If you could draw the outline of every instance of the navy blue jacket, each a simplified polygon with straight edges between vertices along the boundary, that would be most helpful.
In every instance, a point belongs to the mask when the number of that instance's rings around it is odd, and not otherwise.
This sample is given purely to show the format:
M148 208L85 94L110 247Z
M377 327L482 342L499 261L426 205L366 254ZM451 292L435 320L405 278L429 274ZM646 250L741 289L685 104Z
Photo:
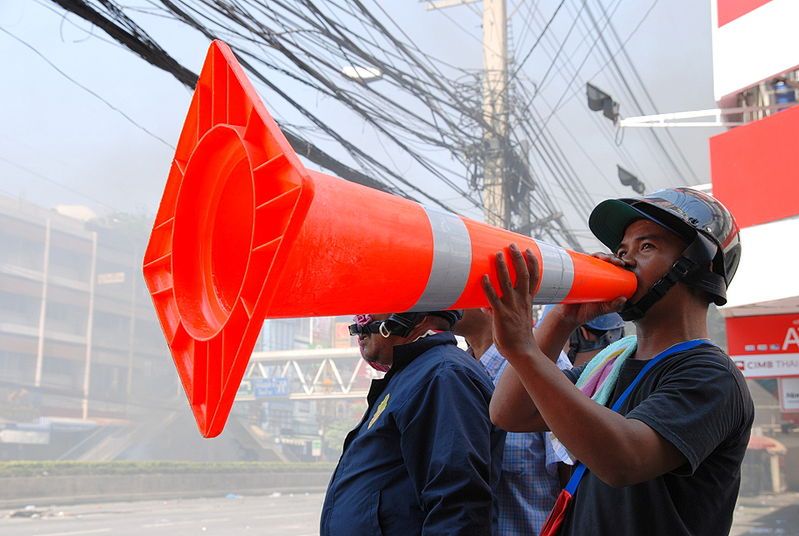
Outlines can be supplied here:
M383 379L373 381L368 396L368 408L361 422L346 438L341 459L328 487L321 518L321 536L378 535L490 535L496 525L493 496L500 473L505 434L491 424L488 411L493 385L485 371L476 360L458 348L453 334L446 332L425 337L412 343L394 347L393 366Z

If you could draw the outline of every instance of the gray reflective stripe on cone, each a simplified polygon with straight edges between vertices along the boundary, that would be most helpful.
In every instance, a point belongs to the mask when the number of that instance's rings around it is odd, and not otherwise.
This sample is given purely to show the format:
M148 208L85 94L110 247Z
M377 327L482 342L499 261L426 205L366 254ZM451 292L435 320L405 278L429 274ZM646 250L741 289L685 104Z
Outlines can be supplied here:
M534 298L533 302L537 304L558 303L564 300L570 292L574 278L574 266L570 255L562 248L537 241L540 250L542 259L541 274L541 283L538 291Z
M431 225L434 248L432 267L426 287L417 303L409 310L414 311L432 311L449 309L460 298L465 288L470 271L472 258L470 236L463 220L454 214L423 206Z

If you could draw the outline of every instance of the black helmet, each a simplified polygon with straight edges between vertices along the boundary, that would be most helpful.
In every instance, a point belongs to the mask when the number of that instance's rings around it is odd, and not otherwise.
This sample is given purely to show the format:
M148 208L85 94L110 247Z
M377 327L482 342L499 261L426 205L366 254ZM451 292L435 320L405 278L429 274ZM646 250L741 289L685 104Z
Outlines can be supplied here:
M445 311L411 312L403 313L394 313L389 318L384 321L374 321L364 324L355 323L349 326L349 330L351 337L362 333L379 333L385 337L392 335L397 335L405 338L424 317L429 315L441 317L448 321L450 329L463 315L463 310L447 310Z
M706 291L717 305L724 305L726 301L726 290L737 270L741 251L738 227L730 211L716 199L702 192L688 188L674 188L657 191L641 198L616 199L603 201L594 209L589 219L589 227L596 237L615 253L618 248L626 229L633 221L644 219L652 221L668 229L682 237L688 245L669 273L655 285L648 295L635 304L629 305L625 319L638 318L678 280Z

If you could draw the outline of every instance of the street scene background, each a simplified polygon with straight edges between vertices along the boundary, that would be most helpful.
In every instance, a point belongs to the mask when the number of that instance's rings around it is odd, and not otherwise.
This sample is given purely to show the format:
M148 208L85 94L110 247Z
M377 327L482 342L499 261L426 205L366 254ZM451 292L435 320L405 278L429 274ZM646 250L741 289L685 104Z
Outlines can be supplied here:
M676 129L619 129L618 118L714 108L711 3L707 1L507 0L503 28L508 50L488 40L482 3L396 1L180 1L80 2L33 0L0 3L0 43L5 59L0 138L0 534L54 536L89 534L263 534L292 536L317 534L323 494L346 435L362 417L369 383L381 375L364 363L347 329L351 316L269 319L263 325L223 434L204 440L198 432L142 276L142 260L196 80L211 37L231 43L269 108L308 167L587 253L602 249L587 229L587 214L598 201L682 185L712 190L708 139L727 130L723 125ZM787 384L765 375L748 380L757 412L732 534L799 534L799 412L785 405ZM795 86L761 84L741 98L768 104L796 102ZM616 111L591 110L586 100L587 82L608 93ZM724 312L712 308L709 321L712 339L727 349ZM508 88L501 98L490 97L494 82ZM499 180L505 181L503 199L492 198ZM393 232L363 223L363 233ZM495 78L498 60L505 78Z

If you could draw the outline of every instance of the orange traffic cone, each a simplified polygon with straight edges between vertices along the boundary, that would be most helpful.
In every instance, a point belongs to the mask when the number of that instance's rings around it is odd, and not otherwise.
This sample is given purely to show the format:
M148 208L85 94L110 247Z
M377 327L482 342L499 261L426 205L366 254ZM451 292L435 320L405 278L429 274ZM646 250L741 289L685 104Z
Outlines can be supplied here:
M542 271L536 303L603 301L634 293L636 282L632 274L585 255L566 250L324 174L305 169L275 123L227 45L218 41L211 44L178 145L144 259L144 276L177 368L202 435L212 438L222 431L264 318L437 310L487 306L479 281L486 272L495 280L494 254L512 242L536 252Z

